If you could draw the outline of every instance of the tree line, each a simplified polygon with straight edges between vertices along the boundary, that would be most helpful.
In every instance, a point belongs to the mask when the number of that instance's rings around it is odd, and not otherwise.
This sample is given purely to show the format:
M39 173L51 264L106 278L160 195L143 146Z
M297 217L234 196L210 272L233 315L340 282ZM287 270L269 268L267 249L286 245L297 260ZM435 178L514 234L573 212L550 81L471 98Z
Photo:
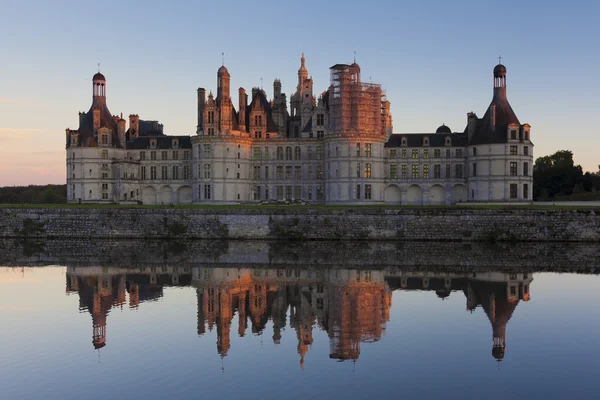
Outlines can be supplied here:
M66 189L66 185L30 185L28 186L14 186L0 187L0 204L55 204L66 203L67 196Z
M561 150L551 155L537 158L534 165L533 174L533 194L534 200L542 201L547 200L600 200L600 164L598 167L598 171L594 173L588 172L584 173L580 165L575 165L573 159L573 153L568 150Z

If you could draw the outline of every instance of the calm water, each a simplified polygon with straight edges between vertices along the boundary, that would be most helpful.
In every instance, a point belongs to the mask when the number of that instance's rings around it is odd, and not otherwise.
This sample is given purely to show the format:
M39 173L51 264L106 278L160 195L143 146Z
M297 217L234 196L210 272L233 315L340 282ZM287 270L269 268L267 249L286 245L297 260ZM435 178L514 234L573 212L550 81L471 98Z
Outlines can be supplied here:
M365 398L375 396L414 398L594 398L598 393L600 369L600 277L594 274L519 272L421 272L391 268L370 270L304 267L282 268L134 267L45 267L0 267L0 388L3 399L80 399L183 398L256 399Z

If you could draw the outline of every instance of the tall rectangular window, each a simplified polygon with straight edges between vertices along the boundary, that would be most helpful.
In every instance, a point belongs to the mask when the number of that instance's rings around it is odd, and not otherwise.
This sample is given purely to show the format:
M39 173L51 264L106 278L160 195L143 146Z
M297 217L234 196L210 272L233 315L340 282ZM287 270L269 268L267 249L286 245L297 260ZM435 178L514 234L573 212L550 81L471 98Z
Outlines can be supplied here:
M204 144L203 147L203 154L204 158L210 158L211 156L211 145L209 144Z
M151 160L156 160L156 151L152 151L151 150L150 155Z
M517 184L510 184L510 198L513 199L517 199L518 197L518 188Z
M301 170L301 166L295 166L294 169L294 179L297 180L301 180L302 178Z
M260 200L260 186L258 185L254 185L253 188L253 199L256 200Z
M365 163L364 172L364 177L367 178L371 178L371 163Z
M178 180L179 178L179 167L177 166L173 166L172 169L172 179L174 180Z
M301 150L300 146L296 146L294 150L294 160L301 160Z
M301 186L294 186L294 199L299 200L297 199L301 199Z
M451 166L450 164L446 164L446 166L445 175L446 179L450 179L451 177Z
M361 164L359 163L357 163L356 171L356 175L359 179L361 176Z
M404 179L408 178L407 177L407 166L406 164L402 164L401 169L401 177Z
M528 162L524 162L523 165L523 174L524 176L528 176L529 174L529 166Z
M286 186L285 189L285 199L289 201L292 200L292 186Z
M184 160L190 160L191 158L191 151L187 150L186 150L183 152L184 156Z
M183 179L188 180L191 178L191 167L188 165L187 165L183 167Z
M173 160L178 160L179 158L179 151L175 150L174 152L173 150Z
M285 179L292 179L292 166L286 166L285 169Z
M396 149L392 149L391 151L390 149L390 158L394 159L397 158L397 151Z
M161 169L161 179L165 180L168 179L168 170L167 166L162 166Z
M102 151L101 155L102 159L108 159L108 150L102 150Z
M356 156L359 157L360 157L361 153L361 147L360 143L357 143L356 146Z
M141 180L145 180L147 178L146 171L146 166L141 166L140 176Z
M423 152L423 158L428 159L429 157L429 149L424 149Z
M157 177L157 167L155 166L151 166L150 169L150 179L155 180Z
M323 126L324 124L324 114L319 113L318 115L317 113L317 126Z
M261 148L259 147L254 147L253 152L253 159L256 160L261 160Z
M528 197L529 189L528 184L523 184L523 199L528 199Z
M312 186L308 186L307 189L307 198L308 200L312 200Z
M211 176L211 164L204 164L204 168L203 170L205 179L209 179Z
M167 160L168 158L168 152L166 151L162 151L161 154L161 159L163 160Z
M463 150L461 149L456 149L455 154L456 158L462 158L463 156Z
M207 200L211 199L211 185L209 184L205 184L203 188L204 188L204 199Z
M140 154L140 160L142 160L142 161L146 159L146 155L145 151L141 151Z
M462 179L463 177L463 166L462 164L458 164L456 165L455 166L455 178Z
M366 143L365 146L365 156L367 157L371 157L372 155L372 144L370 143Z
M472 176L475 177L477 176L477 163L473 163L472 166Z
M323 158L324 151L323 146L317 146L317 160L322 160Z
M365 188L364 198L367 199L367 200L372 198L372 189L370 184L366 184L364 190Z
M517 176L517 162L510 162L510 175L513 176Z
M279 179L283 179L283 166L277 166L276 169L276 178Z
M474 147L472 149L473 156L477 156L477 149L478 148Z
M406 159L407 157L407 151L406 149L402 149L401 152L401 158Z
M324 190L322 185L318 185L316 190L316 194L317 200L324 200Z
M361 197L361 186L362 185L358 184L356 186L356 199L360 199Z
M264 156L266 161L270 160L269 159L269 149L270 148L266 147L264 149Z
M517 131L515 130L511 130L510 134L511 140L516 140L517 138Z
M254 166L253 169L253 179L255 180L259 180L260 178L260 166Z
M313 171L313 167L312 166L308 166L308 179L312 180L313 179L314 179Z
M419 156L419 150L417 149L413 149L412 152L412 157L413 159L417 159Z
M415 164L413 164L411 165L411 169L412 175L410 176L414 179L420 178L419 177L419 165Z
M430 165L426 164L424 165L423 166L423 178L428 179L429 177L429 166Z
M308 146L307 149L307 155L309 160L312 160L313 159L312 154L312 146Z
M264 178L265 180L269 180L269 166L265 166L264 169Z
M523 155L528 156L529 154L529 148L528 146L524 146L523 149Z
M392 179L396 179L397 177L397 165L395 164L391 165L390 166L390 178Z
M450 158L451 156L451 151L450 149L446 149L445 154L446 154L446 158Z
M277 186L276 189L277 200L283 200L283 186Z
M435 164L434 167L434 179L440 179L441 177L441 165L439 164Z
M434 149L434 158L440 158L441 156L441 149Z
M323 165L319 164L317 167L316 171L317 179L324 179L324 172Z
M518 146L510 146L510 155L517 155L518 153Z

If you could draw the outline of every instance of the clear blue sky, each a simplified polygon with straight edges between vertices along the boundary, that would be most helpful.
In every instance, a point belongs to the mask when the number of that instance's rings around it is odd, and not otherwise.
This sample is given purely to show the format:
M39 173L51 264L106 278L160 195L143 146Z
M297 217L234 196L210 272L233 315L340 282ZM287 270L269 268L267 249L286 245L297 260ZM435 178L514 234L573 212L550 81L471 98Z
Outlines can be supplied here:
M142 119L157 119L163 123L167 134L194 134L196 125L196 87L214 90L222 51L232 79L232 88L259 86L262 78L270 96L273 78L280 78L288 98L295 87L300 54L305 51L309 73L314 77L316 94L327 89L331 64L352 61L355 49L364 80L382 83L391 102L395 132L432 132L443 122L457 132L464 129L468 110L482 116L492 97L492 70L500 53L508 70L508 97L521 123L531 123L535 158L562 149L570 149L584 169L596 171L600 162L600 50L600 4L592 1L548 2L523 0L494 2L474 1L325 1L195 2L173 1L160 5L129 1L0 1L2 20L0 27L0 185L65 182L64 128L78 128L78 111L87 111L91 103L91 78L99 61L107 80L108 107L113 114L139 114Z

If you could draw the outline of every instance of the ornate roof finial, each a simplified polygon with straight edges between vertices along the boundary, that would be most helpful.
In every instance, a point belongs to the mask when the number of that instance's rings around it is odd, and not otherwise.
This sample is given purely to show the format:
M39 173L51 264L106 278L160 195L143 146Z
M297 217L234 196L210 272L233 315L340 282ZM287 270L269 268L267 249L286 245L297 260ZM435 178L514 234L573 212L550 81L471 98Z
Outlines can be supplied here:
M500 55L498 56L499 62L499 64L501 64L502 56Z
M98 63L98 73L100 73L100 63Z
M222 52L222 66L224 66L224 52Z

